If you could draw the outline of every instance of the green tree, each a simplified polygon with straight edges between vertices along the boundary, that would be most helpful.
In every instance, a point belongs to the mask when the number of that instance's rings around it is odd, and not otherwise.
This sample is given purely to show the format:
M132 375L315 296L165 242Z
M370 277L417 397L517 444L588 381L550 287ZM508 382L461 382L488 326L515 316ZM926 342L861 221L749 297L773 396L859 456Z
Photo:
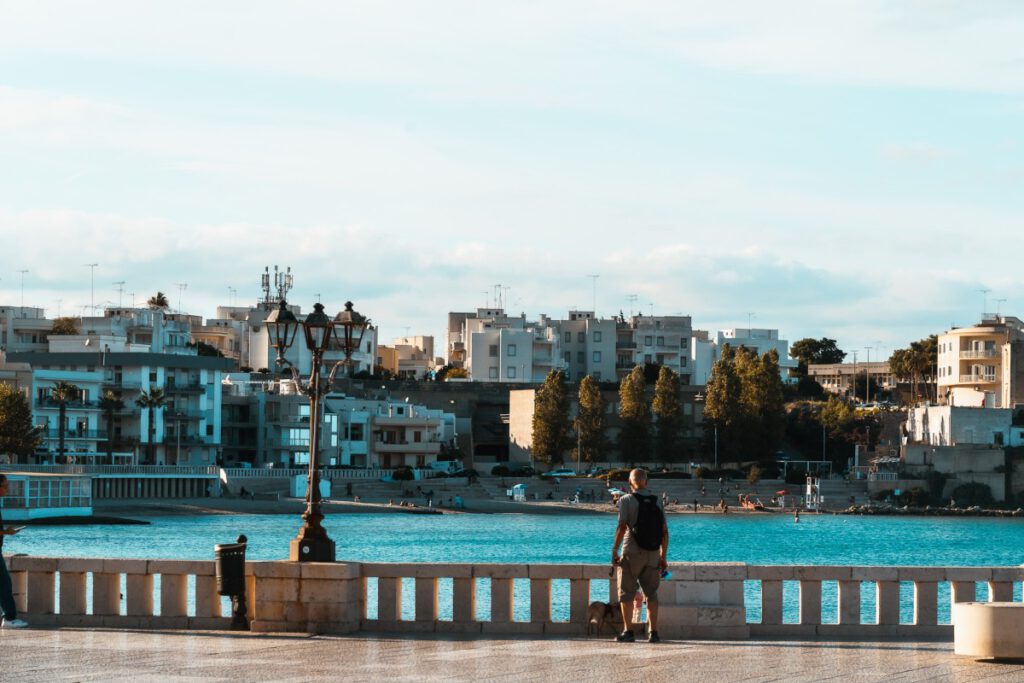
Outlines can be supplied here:
M809 364L826 364L841 363L847 354L837 347L836 340L822 337L821 339L805 338L796 341L790 347L789 355L793 358L798 360L798 374L802 377L807 377Z
M920 393L924 393L925 398L935 399L935 379L937 364L938 344L936 335L932 335L924 339L910 343L908 348L895 350L889 360L890 370L897 379L911 383L911 395L912 401L916 402Z
M169 302L166 296L162 291L159 291L146 302L150 309L161 309L165 310L169 308Z
M7 453L24 460L31 456L42 441L39 431L33 424L31 405L26 397L12 386L0 382L0 453Z
M737 450L733 444L743 421L741 398L742 385L734 362L735 352L729 344L724 344L720 358L714 364L706 385L704 408L704 421L715 429L718 452L731 456ZM706 436L710 436L712 432L706 429Z
M644 368L639 365L634 367L630 373L621 380L619 388L619 408L620 428L618 443L623 461L631 464L635 462L649 459L651 455L650 443L651 413L650 406L646 399Z
M69 335L77 335L79 332L79 319L72 317L59 317L54 320L49 336Z
M564 461L564 453L570 446L570 433L569 402L565 374L553 369L547 376L543 384L536 392L532 427L533 431L533 456L542 462L558 463Z
M147 391L143 391L135 402L137 406L148 411L147 450L147 464L155 464L155 446L154 442L155 428L155 410L164 408L167 398L162 388L154 387Z
M103 413L105 418L107 437L107 464L113 464L113 457L114 419L117 412L124 408L124 401L112 391L107 389L104 393L99 402L99 406Z
M580 452L577 457L591 464L605 459L608 444L606 435L607 421L607 403L600 390L599 383L592 376L588 375L579 383L578 400L579 405L575 424Z
M655 420L655 452L658 461L663 463L676 462L679 458L678 448L680 431L682 424L682 407L680 399L680 384L679 375L666 366L662 366L656 383L652 409Z
M80 397L81 391L78 386L68 382L60 381L55 384L52 389L50 395L50 399L58 405L58 458L63 461L65 450L65 441L67 422L66 415L67 403Z

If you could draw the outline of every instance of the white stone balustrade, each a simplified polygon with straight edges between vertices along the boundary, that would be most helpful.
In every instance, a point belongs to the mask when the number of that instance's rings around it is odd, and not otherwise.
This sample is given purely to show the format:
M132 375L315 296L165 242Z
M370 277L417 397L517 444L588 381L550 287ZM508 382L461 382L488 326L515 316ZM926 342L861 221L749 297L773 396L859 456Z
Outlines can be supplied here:
M608 565L558 564L492 564L296 563L284 561L251 561L246 563L247 598L252 630L267 632L290 631L321 633L375 632L560 635L584 635L592 580L608 582L610 595L601 599L614 600L614 582L609 581ZM939 623L939 584L948 583L951 603L976 602L978 583L986 583L989 602L1011 602L1015 584L1024 581L1024 567L749 566L741 563L688 563L669 566L674 576L659 589L659 630L664 638L744 639L749 637L874 638L897 636L953 639L952 625ZM19 609L33 624L141 628L227 629L231 621L216 590L214 561L16 557L8 559ZM837 598L834 612L823 614L823 583ZM913 603L911 623L901 623L901 583L904 587L903 604ZM785 603L784 581L798 585L798 598ZM368 611L368 580L376 583L375 605ZM862 604L873 596L874 614L862 619ZM760 606L760 621L748 624L748 612ZM485 580L490 590L480 590Z

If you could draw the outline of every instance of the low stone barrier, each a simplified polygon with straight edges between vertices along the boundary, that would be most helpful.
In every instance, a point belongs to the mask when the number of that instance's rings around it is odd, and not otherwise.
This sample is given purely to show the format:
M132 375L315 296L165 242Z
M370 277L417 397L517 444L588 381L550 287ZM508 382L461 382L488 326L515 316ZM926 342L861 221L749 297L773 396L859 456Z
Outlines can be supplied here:
M595 590L608 590L597 599L614 601L614 585L607 565L569 564L498 564L296 563L284 561L246 562L248 614L253 631L329 633L376 632L477 634L481 636L519 634L563 636L587 634L587 609ZM952 625L939 622L939 586L946 582L952 604L977 601L979 584L992 602L1013 601L1014 585L1024 581L1024 569L1015 567L756 566L737 563L686 563L669 565L673 576L659 589L659 630L664 638L729 639L787 637L873 639L895 636L953 640ZM19 608L32 624L140 628L227 629L231 623L225 600L217 595L213 561L16 557L8 558ZM823 584L839 596L834 620L823 616ZM901 589L913 605L912 620L901 619ZM864 618L862 598L872 600L875 613ZM761 615L757 622L747 622L751 613Z

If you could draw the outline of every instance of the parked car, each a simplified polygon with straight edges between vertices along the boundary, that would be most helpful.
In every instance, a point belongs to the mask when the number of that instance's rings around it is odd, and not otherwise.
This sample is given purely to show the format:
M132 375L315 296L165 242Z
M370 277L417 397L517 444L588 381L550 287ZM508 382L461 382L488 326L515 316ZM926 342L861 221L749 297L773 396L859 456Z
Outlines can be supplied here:
M509 476L520 477L527 477L536 475L536 470L530 465L523 465L509 468Z
M551 478L567 478L576 477L578 473L574 470L569 468L558 468L541 474L542 477Z

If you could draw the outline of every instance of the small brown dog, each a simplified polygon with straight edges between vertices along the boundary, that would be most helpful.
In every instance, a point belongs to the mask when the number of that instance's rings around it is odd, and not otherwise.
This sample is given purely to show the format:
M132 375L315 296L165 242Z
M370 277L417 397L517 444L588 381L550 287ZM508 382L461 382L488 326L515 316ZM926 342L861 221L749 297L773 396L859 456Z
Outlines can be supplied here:
M606 625L611 627L614 633L619 633L623 628L623 623L621 610L618 604L611 604L599 601L593 601L589 606L587 611L588 635L602 635Z

